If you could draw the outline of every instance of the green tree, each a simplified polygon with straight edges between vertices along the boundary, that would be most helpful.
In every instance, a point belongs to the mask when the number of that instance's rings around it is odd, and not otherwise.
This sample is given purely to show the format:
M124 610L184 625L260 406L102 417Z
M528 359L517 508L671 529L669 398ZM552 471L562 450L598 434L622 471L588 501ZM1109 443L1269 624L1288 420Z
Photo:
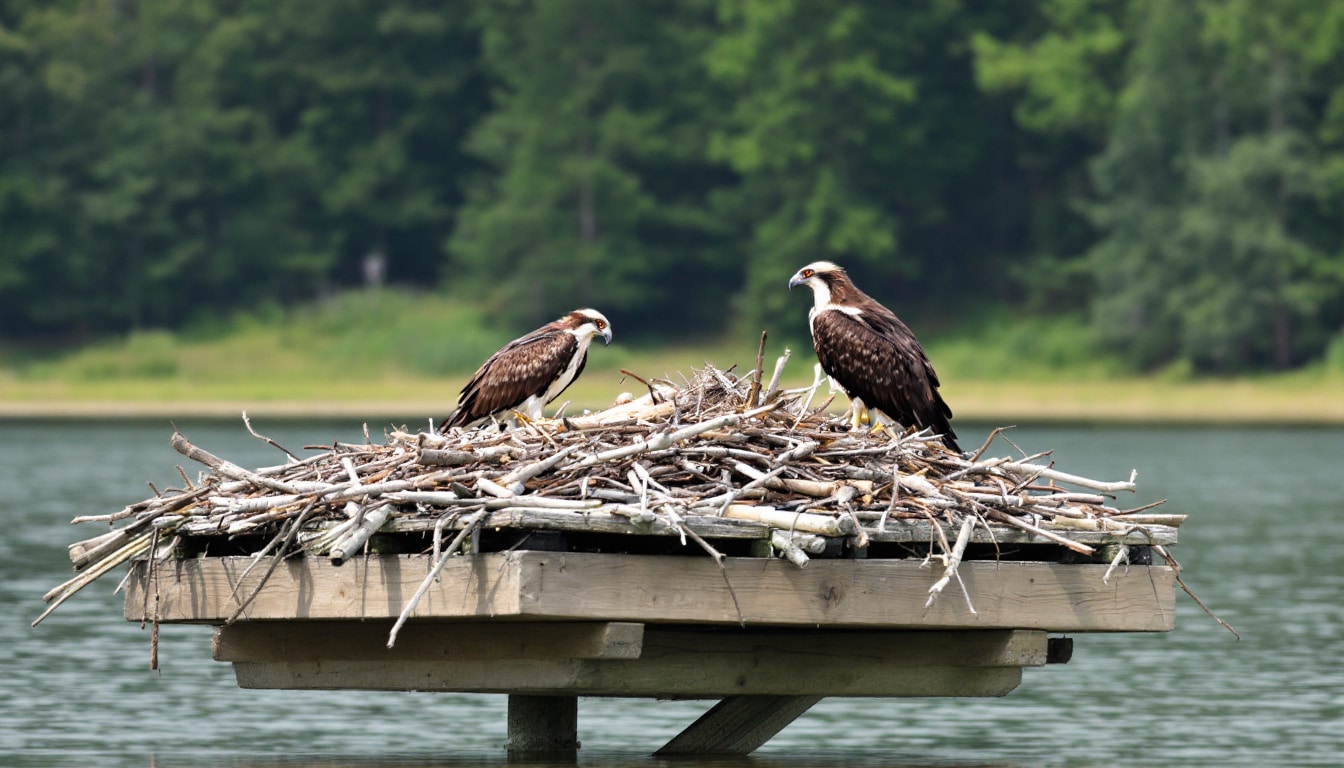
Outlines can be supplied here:
M1 158L8 187L0 205L5 256L0 267L0 318L24 331L102 332L147 325L179 325L194 316L313 296L325 286L358 282L360 260L372 251L386 255L391 277L431 285L442 262L441 249L460 198L461 138L484 106L485 93L475 69L475 32L450 12L425 10L419 1L346 0L309 7L252 1L222 6L209 0L95 1L21 6L6 22L0 65L0 99L15 107L0 114L3 141L23 151Z
M722 257L722 225L707 214L707 196L728 177L705 162L698 121L713 109L714 93L704 90L696 53L708 42L708 20L701 3L588 0L560 3L515 0L479 4L477 11L486 68L499 82L493 110L472 133L467 147L488 169L473 182L473 190L451 242L450 280L489 297L500 316L534 324L580 305L598 306L626 328L657 327L683 330L721 316L722 295L740 269Z
M479 49L476 31L463 13L418 0L337 0L315 4L250 2L224 31L211 59L212 101L254 111L265 118L269 142L266 161L302 180L296 224L312 235L332 266L322 277L338 285L359 282L364 258L376 253L386 259L389 279L425 286L435 283L442 263L443 245L462 199L461 179L474 165L459 149L465 135L486 109L488 85L478 66Z
M1098 288L1094 314L1103 335L1147 368L1182 358L1207 371L1271 366L1287 367L1321 351L1327 337L1321 310L1339 299L1339 233L1303 227L1327 192L1314 137L1322 115L1311 107L1333 83L1323 79L1320 67L1301 55L1320 31L1315 3L1280 3L1268 8L1253 2L1188 4L1150 3L1137 5L1138 40L1110 142L1094 169L1102 199L1092 210L1103 236L1090 255ZM1324 61L1338 60L1339 49Z
M1036 265L1056 268L1043 285L1072 285L1072 294L1086 296L1100 337L1143 369L1183 360L1207 371L1293 365L1318 354L1341 319L1341 235L1337 210L1339 131L1331 132L1330 104L1339 104L1344 8L1306 1L1165 3L1151 0L1056 0L1043 5L1043 29L1015 28L1012 40L982 35L976 39L978 77L985 89L1016 94L1018 123L1045 136L1081 142L1091 163L1070 162L1069 175L1087 167L1090 185L1064 184L1064 203L1085 214L1093 242Z
M1126 56L1134 45L1129 30L1129 0L1045 0L1004 25L976 32L972 37L976 81L986 94L1009 96L1017 129L1006 154L1012 169L1008 182L1011 192L999 197L1001 215L1012 220L1020 233L1016 253L1005 270L1027 306L1048 312L1088 310L1092 283L1086 252L1097 236L1083 205L1094 198L1094 184L1087 165L1105 146L1117 109L1117 101L1124 79Z
M29 31L23 28L23 19L34 7L26 3L12 2L0 5L0 328L11 328L29 309L22 298L35 289L35 274L42 261L55 255L53 231L59 223L53 214L63 193L60 179L52 176L44 167L54 149L49 126L53 101L49 90L41 85L41 56Z
M826 258L846 265L875 295L917 309L933 306L946 316L959 295L975 296L1001 289L1003 268L1014 248L998 208L1013 171L996 163L1013 142L1005 104L984 99L974 82L969 42L972 33L1005 25L1016 11L994 4L976 6L948 1L917 5L858 1L829 3L806 0L721 0L718 11L726 28L708 54L711 75L738 95L712 145L713 156L730 165L743 179L724 202L730 215L745 228L742 250L749 266L740 313L748 324L783 325L793 335L803 334L796 299L780 288L790 273L809 261Z

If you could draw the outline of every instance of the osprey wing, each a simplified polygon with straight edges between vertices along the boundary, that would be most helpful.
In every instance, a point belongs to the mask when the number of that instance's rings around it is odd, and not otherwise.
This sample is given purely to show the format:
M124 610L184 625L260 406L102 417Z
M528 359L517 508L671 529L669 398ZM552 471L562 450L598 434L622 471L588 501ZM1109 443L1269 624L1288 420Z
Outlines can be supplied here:
M950 422L951 412L938 391L939 382L936 373L915 336L894 314L874 302L856 315L834 308L816 312L812 322L813 342L823 369L853 397L859 397L866 405L878 409L904 427L929 428L944 436L944 441L951 449L959 451Z
M494 414L519 406L530 397L542 394L562 373L577 350L578 343L573 334L560 329L548 327L510 343L491 356L478 370L461 391L457 408L446 420L444 427L465 426Z

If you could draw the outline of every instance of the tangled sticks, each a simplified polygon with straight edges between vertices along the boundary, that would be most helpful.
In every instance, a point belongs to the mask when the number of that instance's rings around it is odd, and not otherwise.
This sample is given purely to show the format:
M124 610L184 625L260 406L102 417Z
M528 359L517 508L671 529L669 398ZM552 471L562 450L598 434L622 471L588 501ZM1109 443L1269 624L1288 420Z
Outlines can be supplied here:
M1124 510L1110 505L1116 492L1135 490L1134 478L1108 483L1061 472L1038 456L984 458L998 431L972 456L950 452L932 433L848 432L847 421L812 403L823 380L818 372L811 386L790 391L777 387L782 358L768 387L756 376L743 378L708 365L681 382L647 381L648 393L587 416L524 423L513 430L389 431L383 443L335 444L303 459L253 431L287 455L285 464L249 470L222 459L173 434L176 450L208 468L194 483L183 471L184 488L168 489L113 514L78 518L74 522L107 522L119 528L69 547L78 575L45 596L51 604L38 621L89 583L130 559L157 561L203 552L199 542L257 542L248 554L273 569L284 556L326 557L339 564L367 549L373 536L415 535L437 568L481 530L593 532L676 537L723 561L715 542L750 538L801 567L840 540L851 553L875 542L923 543L926 561L941 563L944 575L930 589L929 603L957 576L956 567L971 542L1050 544L1093 558L1103 544L1107 561L1123 563L1131 543L1150 545L1163 556L1183 516L1141 514L1147 507Z

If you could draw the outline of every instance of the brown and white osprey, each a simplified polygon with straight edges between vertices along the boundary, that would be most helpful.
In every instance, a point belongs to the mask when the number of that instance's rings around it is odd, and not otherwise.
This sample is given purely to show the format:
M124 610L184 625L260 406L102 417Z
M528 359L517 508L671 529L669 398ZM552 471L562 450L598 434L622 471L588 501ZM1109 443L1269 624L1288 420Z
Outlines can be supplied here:
M938 392L939 380L931 364L912 331L891 311L858 289L840 266L827 261L817 261L802 268L789 280L789 286L806 285L813 290L814 306L808 313L813 343L822 368L852 400L852 425L857 427L865 408L876 409L903 427L931 428L951 450L961 452L949 420L953 414Z
M453 427L471 426L489 418L515 410L532 419L541 418L543 407L562 393L582 373L591 339L600 335L608 345L612 337L610 323L603 314L593 309L576 310L522 337L510 342L485 361L461 391L456 408L444 422L441 432Z

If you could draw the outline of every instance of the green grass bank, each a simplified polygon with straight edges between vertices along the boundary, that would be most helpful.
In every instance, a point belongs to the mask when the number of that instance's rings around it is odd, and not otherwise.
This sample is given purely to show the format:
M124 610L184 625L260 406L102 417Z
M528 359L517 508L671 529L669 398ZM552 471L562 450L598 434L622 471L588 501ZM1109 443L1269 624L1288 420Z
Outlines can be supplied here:
M372 424L440 419L451 410L461 385L482 360L519 331L487 327L479 310L433 295L384 290L349 293L299 308L219 321L179 333L147 332L70 351L0 350L0 418L237 418L242 411L259 417L360 419ZM958 420L1013 424L1081 422L1344 425L1344 366L1327 365L1286 374L1220 379L1195 378L1179 367L1157 375L1135 376L1101 353L1081 322L992 318L978 327L927 340L926 346L943 380L943 391ZM604 407L622 392L640 392L643 385L619 371L623 368L645 377L676 377L708 362L745 371L754 365L760 331L692 344L625 343L617 320L615 343L592 350L585 375L565 394L573 409ZM767 373L787 346L793 353L784 377L791 387L810 383L815 362L800 320L796 339L771 338L767 345Z

